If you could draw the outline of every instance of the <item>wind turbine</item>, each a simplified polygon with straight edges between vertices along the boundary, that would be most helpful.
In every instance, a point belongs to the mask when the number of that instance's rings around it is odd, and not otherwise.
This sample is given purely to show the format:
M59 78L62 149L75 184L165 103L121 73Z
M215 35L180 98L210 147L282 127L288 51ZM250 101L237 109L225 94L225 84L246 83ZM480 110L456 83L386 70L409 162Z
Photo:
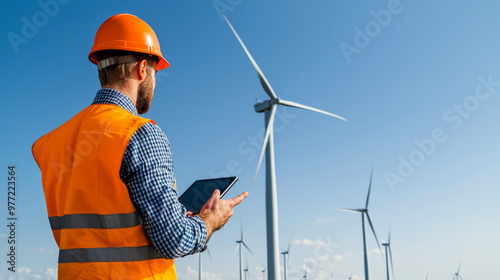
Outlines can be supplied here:
M202 280L202 253L197 254L199 255L199 280ZM207 247L207 250L206 250L209 256L210 260L212 260L209 249Z
M389 232L388 240L387 242L383 242L382 244L385 248L386 261L387 279L387 280L391 280L390 274L389 271L389 255L390 257L390 265L392 273L392 279L394 279L394 271L393 266L392 251L390 245L392 244L390 243L391 235L390 230Z
M263 274L263 280L265 280L265 274L266 276L265 271L266 273L266 267L264 266L262 271L261 271Z
M288 276L287 269L288 269L289 259L289 255L290 247L292 239L293 234L292 232L292 237L291 235L290 240L286 251L284 250L282 250L281 254L283 254L284 262L284 280L287 280Z
M242 245L252 254L253 254L249 247L244 243L243 238L243 229L241 226L241 236L240 240L235 241L238 245L236 249L237 251L239 248L239 275L240 275L239 279L242 280L243 280L242 260L242 250L241 245ZM233 254L233 257L236 252L236 250Z
M366 242L365 223L365 215L367 218L370 226L380 251L381 251L380 244L377 237L371 221L370 217L368 213L368 207L371 189L372 180L373 172L373 167L371 171L368 193L365 205L365 208L351 209L337 208L338 210L352 212L361 213L362 221L363 247L364 245L364 260L365 276L365 280L369 280L369 266L367 246Z
M307 280L307 266L305 266L304 273L305 274L301 277L306 280Z
M266 215L268 266L268 280L280 280L279 257L278 219L277 202L277 194L275 170L274 150L273 129L274 120L277 107L279 105L304 109L328 115L346 121L347 120L337 115L321 110L290 101L288 101L278 98L268 81L239 36L225 15L222 15L243 48L254 67L265 92L269 95L270 99L263 102L259 102L254 105L255 111L259 113L265 112L266 132L260 157L253 181L255 182L265 151L266 153Z
M243 269L245 276L245 280L248 280L249 275L248 264L248 258L247 256L246 262L246 266L244 270Z
M463 280L463 279L460 274L461 262L460 264L457 271L454 275L455 275L454 279L459 280Z

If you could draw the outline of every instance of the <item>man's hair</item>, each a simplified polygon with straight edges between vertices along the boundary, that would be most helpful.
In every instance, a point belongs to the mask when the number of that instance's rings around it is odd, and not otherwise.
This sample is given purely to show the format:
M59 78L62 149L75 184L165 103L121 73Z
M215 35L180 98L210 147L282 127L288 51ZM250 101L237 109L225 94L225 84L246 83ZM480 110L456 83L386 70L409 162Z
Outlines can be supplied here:
M126 78L128 78L131 74L138 62L146 59L148 67L147 71L155 70L155 63L158 63L159 59L158 57L153 55L151 56L147 54L128 51L118 50L103 50L95 53L98 61L100 61L111 57L127 55L133 55L136 61L136 62L112 65L104 68L98 71L100 80L101 86L113 84L122 84Z

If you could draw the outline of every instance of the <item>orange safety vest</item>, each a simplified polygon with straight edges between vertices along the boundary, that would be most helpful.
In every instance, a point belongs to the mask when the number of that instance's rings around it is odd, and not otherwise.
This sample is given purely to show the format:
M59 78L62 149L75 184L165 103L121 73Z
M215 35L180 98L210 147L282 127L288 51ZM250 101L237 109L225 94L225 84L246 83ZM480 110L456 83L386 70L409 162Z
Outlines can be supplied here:
M117 105L109 104L95 104L88 107L58 128L43 136L33 144L32 151L35 159L42 172L42 181L49 218L55 240L59 248L58 279L177 279L173 260L160 257L155 251L143 226L142 216L131 200L127 187L120 179L120 170L123 156L132 135L143 125L148 122L154 122L134 115Z

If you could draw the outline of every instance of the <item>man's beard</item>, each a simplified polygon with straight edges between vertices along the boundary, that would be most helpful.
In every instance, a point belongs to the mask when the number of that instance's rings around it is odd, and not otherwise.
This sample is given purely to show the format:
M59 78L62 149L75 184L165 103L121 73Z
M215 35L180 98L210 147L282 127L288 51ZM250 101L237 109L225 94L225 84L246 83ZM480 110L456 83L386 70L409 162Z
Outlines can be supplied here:
M136 106L139 115L140 114L144 114L148 112L153 96L153 92L154 90L150 76L148 74L148 78L142 82L139 86L138 90L138 94Z

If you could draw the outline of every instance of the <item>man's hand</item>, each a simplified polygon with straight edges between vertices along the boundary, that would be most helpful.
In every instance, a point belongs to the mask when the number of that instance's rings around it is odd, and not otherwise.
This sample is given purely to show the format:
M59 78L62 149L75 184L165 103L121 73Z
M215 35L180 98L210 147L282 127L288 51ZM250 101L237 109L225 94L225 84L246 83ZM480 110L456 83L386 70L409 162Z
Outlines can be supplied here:
M239 204L248 196L248 192L244 192L238 196L232 199L224 200L220 199L220 192L217 188L213 193L213 194L203 207L200 212L199 217L205 222L207 230L207 242L211 236L213 232L217 231L225 225L233 214L233 207Z

